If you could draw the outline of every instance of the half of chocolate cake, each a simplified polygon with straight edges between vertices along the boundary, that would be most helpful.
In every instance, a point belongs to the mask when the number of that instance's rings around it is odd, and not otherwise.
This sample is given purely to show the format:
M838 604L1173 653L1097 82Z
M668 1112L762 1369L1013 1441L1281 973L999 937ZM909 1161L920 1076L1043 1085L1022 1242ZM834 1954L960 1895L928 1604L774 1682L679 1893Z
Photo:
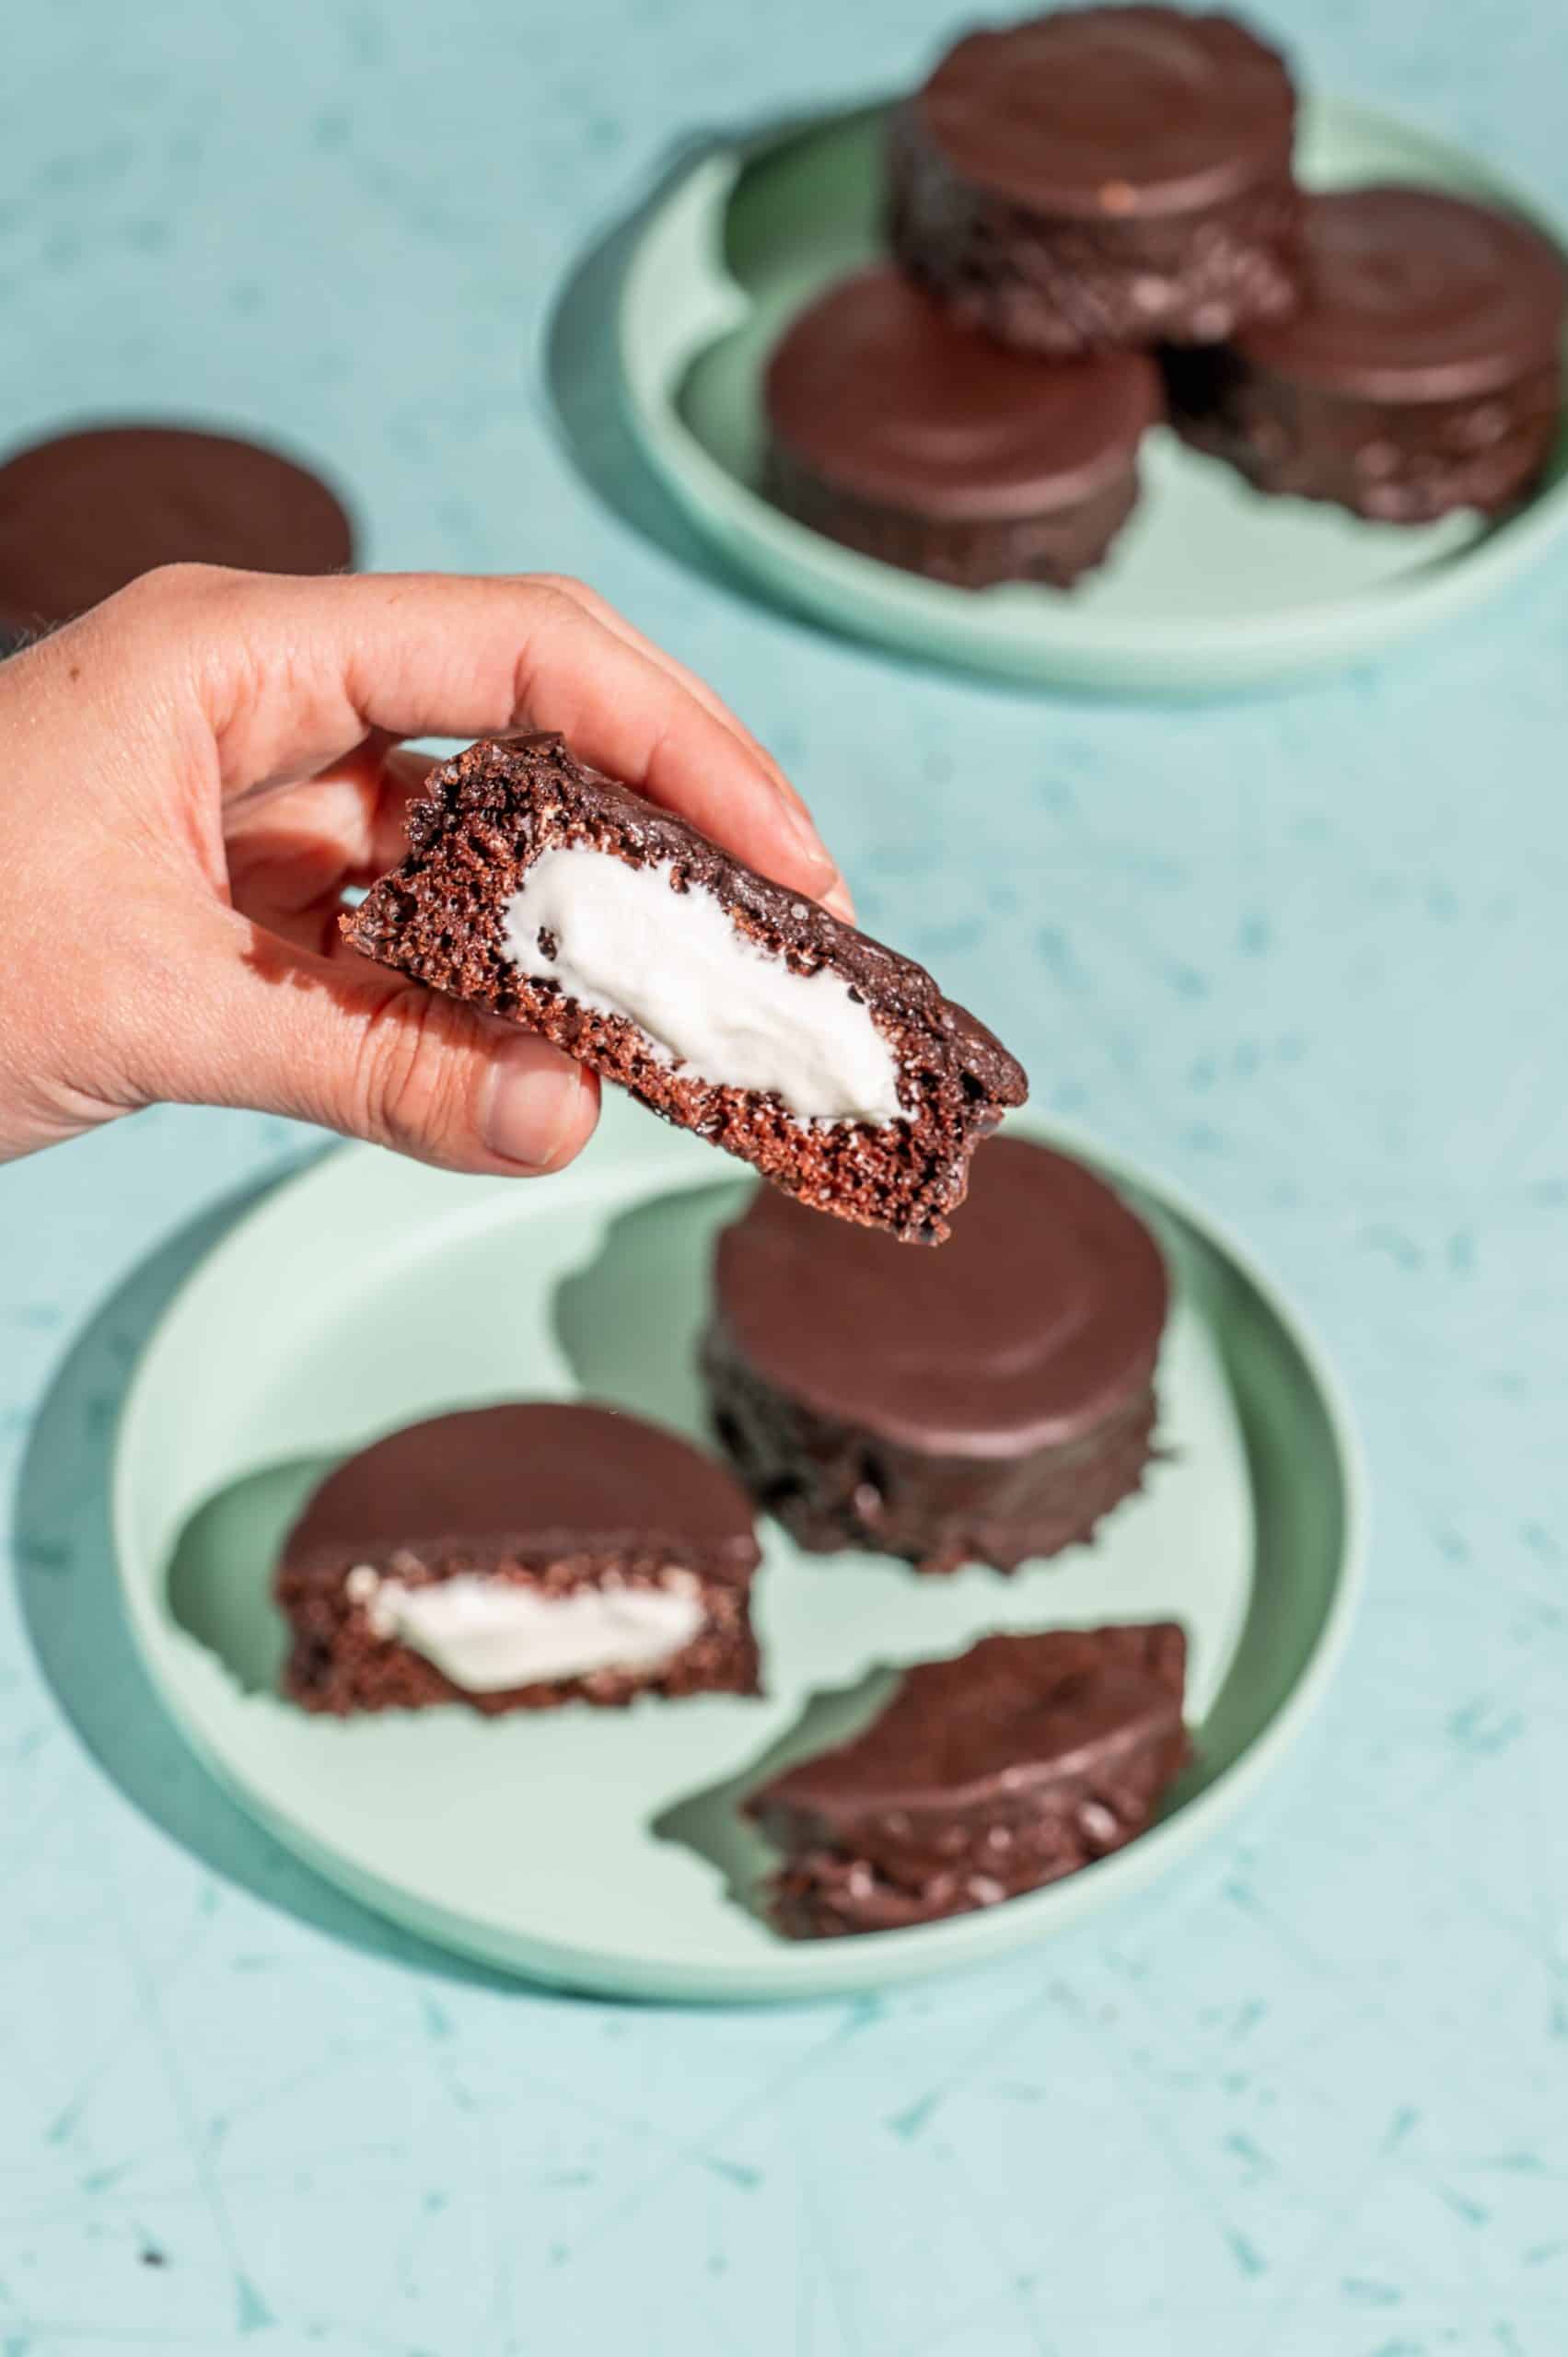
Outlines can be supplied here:
M788 1769L749 1797L745 1811L784 1855L769 1892L774 1921L792 1937L816 1937L900 1928L988 1906L1071 1874L1141 1834L1189 1754L1182 1715L1187 1640L1177 1623L989 1636L956 1658L905 1670L891 1700L860 1736Z
M472 1004L535 1029L663 1116L732 1153L810 1206L917 1241L940 1242L964 1193L973 1148L1028 1092L1021 1066L971 1015L945 998L925 970L749 868L680 820L576 761L557 735L480 742L435 772L410 819L410 853L343 923L360 951Z
M621 1411L589 1404L533 1402L459 1411L394 1432L340 1465L314 1493L284 1546L274 1595L294 1633L284 1690L307 1709L339 1714L462 1700L484 1713L553 1707L572 1700L619 1706L644 1693L757 1692L758 1655L749 1619L749 1585L760 1559L748 1500L725 1470L680 1437Z

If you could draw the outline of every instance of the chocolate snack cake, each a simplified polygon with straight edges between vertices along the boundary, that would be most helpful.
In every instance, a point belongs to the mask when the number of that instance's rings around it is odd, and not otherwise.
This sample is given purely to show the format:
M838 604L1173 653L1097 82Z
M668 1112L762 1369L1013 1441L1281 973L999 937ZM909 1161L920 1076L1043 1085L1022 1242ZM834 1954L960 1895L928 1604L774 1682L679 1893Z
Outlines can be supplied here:
M1189 1754L1182 1715L1186 1643L1179 1625L1161 1623L987 1637L957 1659L921 1665L904 1672L891 1701L859 1737L787 1770L750 1797L745 1808L785 1860L768 1889L773 1920L790 1936L807 1938L899 1929L988 1906L1063 1877L1140 1835Z
M1102 1180L1074 1160L1018 1138L992 1140L975 1157L967 1214L942 1252L912 1260L877 1236L812 1221L787 1200L763 1191L718 1239L704 1368L716 1431L756 1500L811 1551L869 1550L904 1558L926 1573L949 1573L972 1561L1006 1571L1088 1538L1102 1516L1141 1484L1156 1417L1153 1375L1168 1299L1164 1264L1149 1232Z
M746 866L685 823L577 761L558 736L480 743L436 771L410 818L410 854L343 923L357 949L459 999L534 1029L666 1118L736 1155L806 1203L914 1241L940 1242L964 1193L973 1147L1028 1091L1022 1068L974 1017L945 998L925 970Z
M1562 338L1568 284L1564 257L1520 219L1433 190L1389 185L1321 194L1307 201L1304 306L1290 320L1250 327L1216 352L1170 354L1167 370L1175 424L1187 441L1232 463L1259 489L1336 503L1373 520L1418 524L1464 507L1490 514L1512 505L1540 473L1557 435L1562 394Z
M1163 406L1157 366L1143 353L1102 353L1051 368L950 326L933 303L886 266L844 280L810 306L784 334L768 367L763 397L770 433L763 485L774 504L814 529L877 559L968 589L1017 578L1065 588L1101 562L1136 502L1138 446Z
M1291 171L1295 96L1280 55L1229 17L1131 5L1069 9L961 39L893 122L889 147L889 232L897 261L958 323L1036 352L1063 355L1106 346L1216 341L1245 322L1284 315L1295 301L1298 202Z
M353 528L338 499L318 477L273 450L241 439L179 428L140 424L99 427L44 441L22 451L0 466L0 632L16 635L56 625L84 611L148 570L168 563L198 561L266 572L314 574L343 570L354 560Z
M315 1492L285 1543L275 1579L275 1597L294 1633L284 1691L307 1709L337 1714L463 1701L483 1713L552 1708L573 1700L617 1707L645 1692L674 1698L705 1692L756 1693L759 1658L749 1619L749 1585L760 1559L748 1502L725 1470L677 1435L603 1406L539 1401L459 1411L395 1432L340 1465Z

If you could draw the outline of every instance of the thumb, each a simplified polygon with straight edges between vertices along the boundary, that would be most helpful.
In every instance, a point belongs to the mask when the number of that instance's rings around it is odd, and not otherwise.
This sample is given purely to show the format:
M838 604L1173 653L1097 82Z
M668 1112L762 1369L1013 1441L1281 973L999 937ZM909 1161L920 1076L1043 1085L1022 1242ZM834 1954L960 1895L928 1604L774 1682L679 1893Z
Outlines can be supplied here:
M490 1019L351 955L338 962L299 952L228 909L203 911L201 940L192 941L190 911L183 911L181 952L168 992L159 990L134 1028L128 1058L132 1087L145 1101L180 1101L248 1108L303 1119L446 1167L476 1173L540 1174L563 1167L586 1144L597 1121L598 1085L583 1069L534 1034Z

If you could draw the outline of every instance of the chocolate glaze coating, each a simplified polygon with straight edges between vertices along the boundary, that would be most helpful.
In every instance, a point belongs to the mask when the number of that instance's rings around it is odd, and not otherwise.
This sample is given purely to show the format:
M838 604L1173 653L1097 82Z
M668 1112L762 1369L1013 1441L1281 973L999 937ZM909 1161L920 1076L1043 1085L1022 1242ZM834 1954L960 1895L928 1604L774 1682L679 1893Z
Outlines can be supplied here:
M957 1658L905 1670L891 1700L860 1736L786 1770L750 1797L746 1809L785 1856L771 1894L781 1928L801 1937L894 1928L989 1905L1070 1873L1139 1834L1188 1755L1182 1717L1186 1646L1179 1626L1162 1623L988 1637Z
M1290 78L1278 53L1226 15L1194 15L1156 5L1063 8L1042 17L966 35L944 56L913 103L919 127L956 176L1035 211L1092 219L1202 210L1289 168L1295 104Z
M494 1552L531 1561L568 1546L594 1550L665 1539L715 1569L748 1577L759 1560L749 1502L726 1469L679 1436L620 1411L589 1403L537 1401L461 1411L399 1429L345 1460L317 1489L285 1542L282 1562L293 1571L365 1563L379 1568L395 1553Z
M318 477L273 450L242 439L166 426L127 425L89 429L37 444L0 465L0 620L22 630L62 623L160 563L198 561L266 572L330 573L348 567L354 559L353 528L339 500Z
M1306 200L1303 304L1289 319L1255 324L1233 339L1245 364L1302 386L1364 400L1423 403L1471 399L1557 360L1568 297L1568 261L1527 223L1493 208L1423 187L1386 184L1316 195Z
M1568 298L1568 262L1528 226L1493 210L1423 189L1383 186L1317 196L1307 203L1308 301L1291 321L1252 328L1214 352L1168 353L1165 364L1173 421L1185 439L1234 465L1260 490L1330 501L1375 521L1422 523L1462 508L1499 513L1524 493L1544 467L1559 430L1562 393L1561 338Z
M1009 1137L992 1140L975 1159L970 1217L943 1253L912 1264L876 1237L808 1225L786 1201L760 1194L718 1240L715 1307L729 1337L755 1372L814 1410L928 1451L1002 1460L1078 1441L1141 1393L1148 1382L1167 1305L1165 1268L1148 1231L1104 1182L1082 1165L1029 1141Z
M454 1412L392 1433L338 1466L315 1492L285 1541L275 1574L275 1596L294 1635L283 1688L302 1708L337 1715L460 1701L484 1714L552 1708L575 1700L616 1708L648 1691L670 1698L707 1691L755 1693L760 1664L749 1612L749 1583L760 1559L749 1503L726 1470L679 1436L619 1411L585 1403L529 1402ZM672 1575L696 1579L704 1618L690 1641L668 1661L641 1669L610 1668L503 1689L467 1692L415 1649L381 1634L350 1590L349 1572L363 1563L412 1588L474 1573L555 1598L608 1584L651 1590L668 1585Z
M815 1230L785 1202L760 1195L717 1242L713 1317L703 1353L717 1428L756 1497L811 1549L865 1547L904 1556L931 1572L979 1559L1004 1570L1080 1539L1143 1477L1154 1423L1153 1374L1168 1301L1165 1267L1148 1230L1102 1181L1078 1163L1019 1138L990 1141L974 1159L970 1213L942 1254L909 1266L874 1236Z
M1292 170L1294 91L1280 57L1229 18L1139 6L1068 10L961 41L890 124L889 229L897 261L960 325L1028 350L1061 355L1115 346L1214 342L1246 321L1283 314L1295 303L1298 203Z
M1144 354L1106 353L1052 368L955 330L895 269L882 267L842 280L798 316L773 352L764 387L771 433L797 465L837 491L929 518L974 520L1023 517L1073 505L1126 474L1144 431L1163 407L1157 367Z
M763 487L774 504L812 528L877 559L964 588L981 588L1005 580L1035 580L1065 589L1102 561L1138 499L1136 458L1143 433L1164 407L1157 370L1144 354L1098 354L1051 369L951 326L938 308L894 270L882 267L841 282L797 318L774 352L764 388L770 432Z
M947 1234L947 1214L963 1201L973 1147L1028 1091L1023 1069L979 1021L943 994L924 970L742 864L683 821L575 760L559 736L480 743L436 771L409 819L410 854L344 922L345 936L364 953L482 1008L536 1029L594 1070L629 1088L653 1110L735 1154L813 1208L883 1228L909 1241L939 1242ZM711 1084L656 1056L645 1034L629 1019L583 1007L552 982L523 978L503 949L504 909L533 858L554 845L582 845L670 870L672 889L695 885L712 893L741 933L804 974L828 968L859 993L898 1060L902 1118L886 1124L800 1122L772 1095Z

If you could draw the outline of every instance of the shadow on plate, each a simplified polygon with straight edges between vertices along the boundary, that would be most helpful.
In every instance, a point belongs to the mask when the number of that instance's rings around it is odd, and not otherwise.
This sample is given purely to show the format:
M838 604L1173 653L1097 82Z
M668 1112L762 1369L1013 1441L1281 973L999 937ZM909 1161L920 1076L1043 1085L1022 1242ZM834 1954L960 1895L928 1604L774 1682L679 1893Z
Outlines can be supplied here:
M115 1572L109 1501L114 1438L124 1394L143 1346L183 1281L231 1225L276 1181L231 1199L180 1233L145 1261L95 1317L70 1353L37 1415L21 1470L16 1509L17 1581L23 1613L42 1671L84 1744L125 1797L205 1867L322 1932L377 1957L498 1991L525 1994L509 1977L446 1953L372 1914L293 1857L231 1799L187 1747L157 1699L133 1643ZM258 1575L251 1607L237 1615L196 1573L197 1548L258 1516L246 1537L250 1563L259 1564L273 1528L292 1510L283 1476L308 1480L318 1469L294 1466L260 1476L254 1499L232 1491L202 1510L181 1541L176 1610L249 1681L271 1682L281 1636L261 1629L266 1582Z
M739 129L695 132L674 145L632 209L610 226L573 267L556 299L544 333L544 367L551 405L564 454L603 505L656 547L728 594L815 636L843 644L842 635L733 563L690 521L644 456L626 414L618 324L625 276L645 225L673 190L705 158L754 145L759 151L820 128L817 116L791 114ZM926 668L899 650L878 645L879 656L900 668Z
M858 1736L890 1697L900 1675L893 1669L877 1666L850 1686L814 1693L796 1721L761 1755L735 1775L680 1798L654 1818L650 1828L656 1838L690 1849L722 1875L729 1901L766 1922L761 1886L778 1857L742 1813L742 1804L750 1793L796 1761Z
M272 1601L272 1573L283 1541L308 1497L337 1459L327 1455L265 1467L247 1474L203 1503L182 1529L168 1571L167 1596L171 1615L182 1629L217 1656L244 1693L276 1693L287 1647L286 1627Z
M725 1180L707 1187L675 1190L634 1206L610 1222L593 1259L563 1280L556 1290L553 1316L557 1341L585 1394L681 1431L703 1446L711 1446L697 1351L709 1293L709 1271L714 1236L739 1211L750 1190L747 1181Z

